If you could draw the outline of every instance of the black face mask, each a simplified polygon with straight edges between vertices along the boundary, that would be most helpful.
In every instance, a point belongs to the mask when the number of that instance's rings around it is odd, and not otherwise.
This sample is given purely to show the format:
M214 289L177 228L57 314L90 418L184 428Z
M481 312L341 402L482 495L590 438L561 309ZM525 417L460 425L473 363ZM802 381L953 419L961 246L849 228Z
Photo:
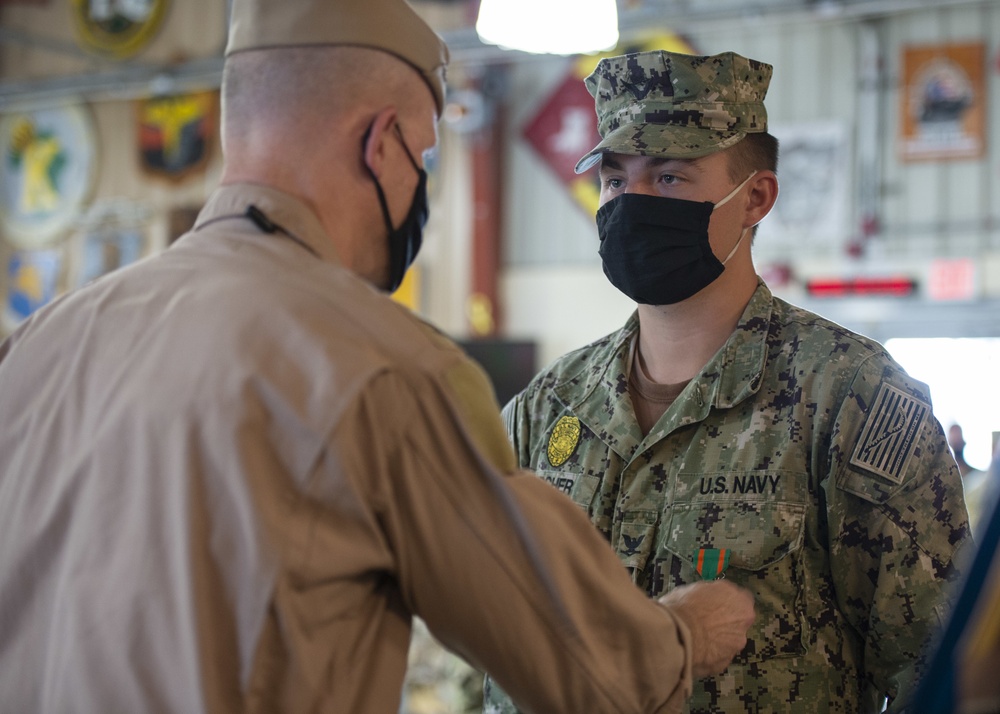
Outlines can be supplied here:
M749 177L717 204L642 194L622 194L609 201L597 211L597 221L604 272L614 286L637 303L655 305L673 304L688 299L717 279L743 239L746 229L724 262L714 255L709 240L708 227L713 210L728 201L749 181Z
M407 215L397 229L393 227L384 192L374 172L365 164L375 184L388 235L389 257L389 279L388 292L394 292L402 282L406 272L415 259L422 243L422 231L428 218L429 212L427 194L427 174L417 163L408 149L400 128L396 123L396 132L410 162L418 174L419 180ZM367 139L366 135L363 146Z
M724 268L711 249L708 238L708 225L714 206L709 202L699 202L639 194L623 194L611 200L597 211L597 222L604 273L615 287L638 303L655 305L676 303L691 297L720 276Z

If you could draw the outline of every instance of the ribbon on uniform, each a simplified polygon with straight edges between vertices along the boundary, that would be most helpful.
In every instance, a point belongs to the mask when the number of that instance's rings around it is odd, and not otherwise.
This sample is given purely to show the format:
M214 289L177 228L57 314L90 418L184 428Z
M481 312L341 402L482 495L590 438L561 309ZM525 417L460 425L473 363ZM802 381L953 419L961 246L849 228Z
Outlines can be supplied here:
M695 567L702 580L711 581L724 576L725 571L729 565L730 553L730 549L720 549L702 548L695 551L694 558Z

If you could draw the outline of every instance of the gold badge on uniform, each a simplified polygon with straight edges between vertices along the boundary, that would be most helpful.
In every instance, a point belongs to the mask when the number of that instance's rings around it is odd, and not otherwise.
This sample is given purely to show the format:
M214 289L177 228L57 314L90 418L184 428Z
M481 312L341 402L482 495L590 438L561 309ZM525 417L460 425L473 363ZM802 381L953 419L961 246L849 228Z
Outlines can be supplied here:
M556 423L550 435L547 448L548 461L552 467L557 467L566 462L576 449L580 438L581 428L579 418L572 416L563 416Z

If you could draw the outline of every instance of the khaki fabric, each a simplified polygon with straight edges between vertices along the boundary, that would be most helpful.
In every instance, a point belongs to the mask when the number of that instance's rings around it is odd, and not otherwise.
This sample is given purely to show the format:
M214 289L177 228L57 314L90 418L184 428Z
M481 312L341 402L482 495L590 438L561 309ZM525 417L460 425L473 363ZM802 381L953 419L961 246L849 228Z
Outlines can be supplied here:
M413 614L420 615L438 639L504 684L528 712L678 712L691 685L687 629L666 610L643 597L578 507L530 473L518 472L486 376L451 342L339 265L315 215L289 195L239 184L216 191L192 231L160 255L100 279L35 314L0 349L0 713L63 712L274 712L397 713ZM251 203L287 232L265 233L243 215Z
M960 575L961 549L971 540L960 478L925 385L909 377L879 344L774 297L761 282L731 336L644 437L637 424L625 379L629 345L639 326L634 314L622 330L556 360L503 410L520 463L572 497L616 550L637 586L652 597L699 579L696 562L699 549L728 549L731 555L725 577L755 593L757 619L748 634L749 644L722 675L695 682L688 712L758 712L762 714L874 714L885 695L901 702L925 663L925 647L945 614L952 581ZM517 709L491 686L485 712L511 712ZM566 423L576 423L572 439L563 437Z
M439 116L443 110L446 91L445 73L449 58L447 46L428 24L403 0L243 0L233 0L226 56L245 51L308 46L347 46L366 47L390 53L412 66L421 76L434 95Z

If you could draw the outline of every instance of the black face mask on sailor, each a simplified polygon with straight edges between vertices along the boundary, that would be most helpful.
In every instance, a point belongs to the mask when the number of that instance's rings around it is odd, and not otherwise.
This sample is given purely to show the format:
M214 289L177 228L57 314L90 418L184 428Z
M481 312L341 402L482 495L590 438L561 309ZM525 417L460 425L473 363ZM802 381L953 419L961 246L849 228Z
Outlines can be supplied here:
M735 196L757 172L755 171L728 195L716 204L668 197L626 193L613 198L597 211L597 222L604 273L613 285L637 303L655 305L675 304L693 296L719 277L741 243L748 229L744 229L729 255L722 262L715 256L710 245L708 229L712 212Z
M405 141L398 122L395 126L396 133L411 164L418 174L418 182L408 213L398 228L393 227L384 191L371 168L365 165L374 181L388 235L389 261L389 283L387 288L390 293L395 291L401 284L407 270L414 261L422 243L422 231L428 218L429 212L427 194L427 173L416 162ZM369 127L362 145L362 152L371 129Z

